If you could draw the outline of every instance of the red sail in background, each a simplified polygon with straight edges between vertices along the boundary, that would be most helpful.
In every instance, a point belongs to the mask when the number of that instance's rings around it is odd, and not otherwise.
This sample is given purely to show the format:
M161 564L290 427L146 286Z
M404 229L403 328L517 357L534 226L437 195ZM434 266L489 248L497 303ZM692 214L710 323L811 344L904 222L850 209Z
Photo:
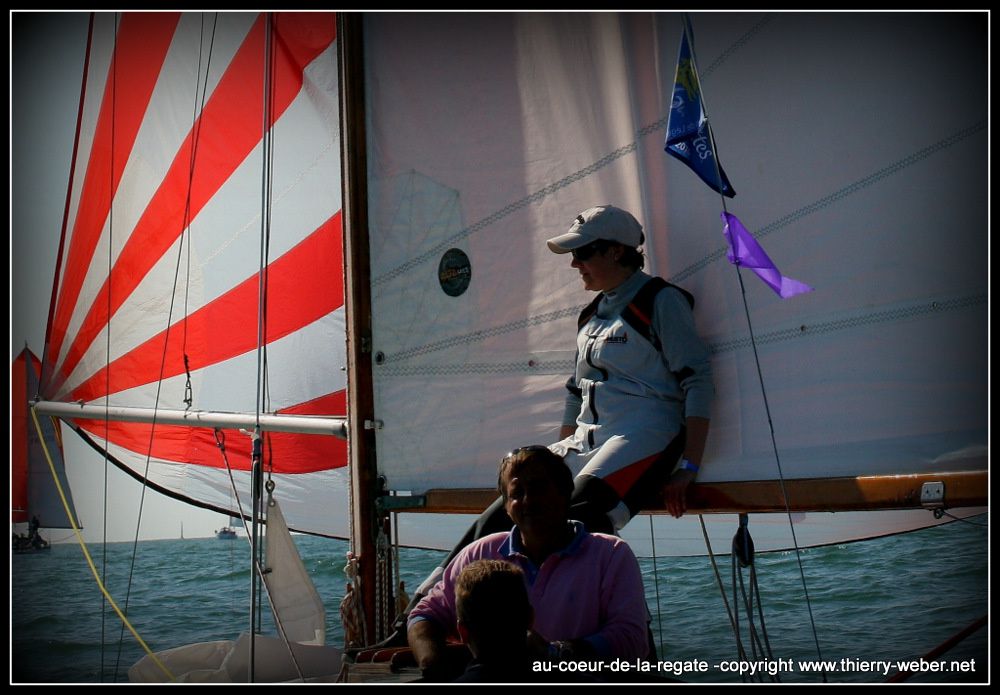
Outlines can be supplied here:
M13 362L11 385L11 502L13 523L26 522L30 519L28 512L28 436L29 416L27 406L29 396L27 385L27 370L31 369L40 374L40 360L26 347Z
M67 508L78 528L83 526L76 516L72 493L66 477L61 446L55 421L47 417L39 417L37 423L29 411L29 400L37 397L41 365L39 359L26 347L13 363L11 389L12 400L11 421L11 495L13 523L36 521L38 526L46 528L71 528Z

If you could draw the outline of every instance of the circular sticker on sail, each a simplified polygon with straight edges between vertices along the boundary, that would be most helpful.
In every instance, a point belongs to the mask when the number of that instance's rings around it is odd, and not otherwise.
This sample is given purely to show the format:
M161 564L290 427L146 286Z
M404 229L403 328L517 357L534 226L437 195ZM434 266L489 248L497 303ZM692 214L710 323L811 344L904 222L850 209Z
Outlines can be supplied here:
M440 262L438 271L439 281L444 292L450 296L455 297L459 296L467 290L471 281L471 264L467 255L461 249L453 248L445 252Z

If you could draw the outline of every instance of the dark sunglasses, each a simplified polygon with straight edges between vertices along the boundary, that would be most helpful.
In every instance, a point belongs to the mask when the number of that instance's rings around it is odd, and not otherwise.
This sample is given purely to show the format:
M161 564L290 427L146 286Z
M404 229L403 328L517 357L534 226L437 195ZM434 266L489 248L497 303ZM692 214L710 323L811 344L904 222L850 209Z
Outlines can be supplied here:
M577 249L573 249L571 253L574 260L582 262L586 262L599 253L603 253L610 247L608 243L602 240L597 240Z

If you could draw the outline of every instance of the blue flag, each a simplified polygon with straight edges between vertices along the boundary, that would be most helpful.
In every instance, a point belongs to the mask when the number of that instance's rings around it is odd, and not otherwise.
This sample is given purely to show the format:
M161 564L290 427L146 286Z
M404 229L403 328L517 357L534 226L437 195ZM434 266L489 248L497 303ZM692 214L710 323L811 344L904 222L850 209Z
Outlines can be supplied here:
M707 184L714 190L728 197L734 197L735 193L713 151L709 125L705 115L701 95L700 84L688 41L688 34L691 30L689 26L682 36L678 59L672 103L668 121L665 151L685 163Z

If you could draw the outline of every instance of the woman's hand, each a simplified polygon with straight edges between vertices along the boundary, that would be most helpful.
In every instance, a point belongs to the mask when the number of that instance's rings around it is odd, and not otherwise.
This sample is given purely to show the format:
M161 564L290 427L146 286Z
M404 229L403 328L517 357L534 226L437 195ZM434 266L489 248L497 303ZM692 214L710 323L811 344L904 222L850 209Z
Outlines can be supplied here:
M531 629L528 629L527 644L529 653L540 659L546 659L549 655L549 641L543 636Z
M696 473L692 471L682 470L677 470L671 476L663 490L663 501L669 513L676 518L682 517L686 510L686 500L687 488L695 479Z

